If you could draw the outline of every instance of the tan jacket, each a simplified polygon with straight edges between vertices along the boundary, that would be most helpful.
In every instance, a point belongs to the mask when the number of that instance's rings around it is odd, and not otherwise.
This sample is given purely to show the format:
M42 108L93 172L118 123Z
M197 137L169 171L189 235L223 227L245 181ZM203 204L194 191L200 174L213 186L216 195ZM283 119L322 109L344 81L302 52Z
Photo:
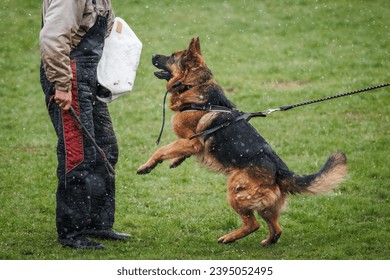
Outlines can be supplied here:
M94 8L91 0L43 0L43 19L44 25L40 33L40 45L41 57L46 74L49 81L55 84L56 89L64 91L71 91L72 72L70 66L70 59L69 57L71 50L77 46L85 34L94 24L97 17L97 13ZM114 15L110 0L96 0L96 6L100 14L109 16L108 21L108 27L107 36L112 28L114 20Z

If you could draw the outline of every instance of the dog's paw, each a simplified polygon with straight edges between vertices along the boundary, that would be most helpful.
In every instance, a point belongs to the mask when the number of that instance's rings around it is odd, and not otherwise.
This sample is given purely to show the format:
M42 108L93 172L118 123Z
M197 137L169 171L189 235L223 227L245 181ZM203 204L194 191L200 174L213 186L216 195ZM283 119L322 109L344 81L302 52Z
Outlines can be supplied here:
M145 164L141 166L137 169L137 174L141 175L150 173L155 167L157 164L157 163L153 165L151 165Z
M278 233L276 233L272 236L270 236L266 239L261 241L261 245L265 247L273 244L277 243L277 242L279 239L282 233L281 231Z
M231 243L236 241L236 237L235 239L231 234L226 234L228 235L225 235L221 237L218 239L218 243L227 244Z
M138 175L142 175L147 174L151 172L152 168L139 168L138 170L137 168L137 173Z

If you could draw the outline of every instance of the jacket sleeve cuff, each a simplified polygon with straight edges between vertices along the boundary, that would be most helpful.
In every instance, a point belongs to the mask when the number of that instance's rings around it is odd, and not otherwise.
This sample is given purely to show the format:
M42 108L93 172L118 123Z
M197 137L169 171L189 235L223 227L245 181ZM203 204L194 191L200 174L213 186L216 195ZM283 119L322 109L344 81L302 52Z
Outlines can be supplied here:
M67 92L71 91L71 86L69 85L64 85L56 83L55 85L55 89L58 90L65 92Z

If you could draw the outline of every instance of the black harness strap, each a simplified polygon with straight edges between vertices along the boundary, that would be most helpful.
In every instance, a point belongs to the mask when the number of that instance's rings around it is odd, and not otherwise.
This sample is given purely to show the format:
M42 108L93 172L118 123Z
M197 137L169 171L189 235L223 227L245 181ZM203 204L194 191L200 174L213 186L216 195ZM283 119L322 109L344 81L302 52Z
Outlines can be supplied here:
M209 111L226 112L230 112L235 109L231 109L223 106L215 105L201 105L193 104L188 107L181 110L181 112L186 111L192 110L205 111Z
M262 112L251 113L247 113L241 112L241 115L238 116L234 119L230 121L223 123L219 125L193 135L188 138L191 140L198 137L203 136L205 136L214 133L214 132L230 125L239 121L244 120L249 121L251 118L256 117L266 117L266 114ZM211 105L209 109L203 109L203 107L194 107L195 110L205 110L209 111L226 112L230 113L233 111L237 111L236 109L232 109L220 106L215 106L218 107L223 107L221 108L213 108L215 107Z

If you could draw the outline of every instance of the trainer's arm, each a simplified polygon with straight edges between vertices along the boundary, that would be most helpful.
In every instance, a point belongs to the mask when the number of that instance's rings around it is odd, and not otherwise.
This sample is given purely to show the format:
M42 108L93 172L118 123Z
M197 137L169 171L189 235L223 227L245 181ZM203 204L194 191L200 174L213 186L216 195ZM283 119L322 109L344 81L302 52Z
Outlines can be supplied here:
M70 98L68 96L71 90L72 72L70 65L70 59L69 57L71 49L72 38L79 28L82 18L86 0L52 0L49 5L43 7L44 13L44 25L40 33L40 48L42 61L45 71L47 77L50 82L54 83L56 91L56 100L60 100L61 104Z

